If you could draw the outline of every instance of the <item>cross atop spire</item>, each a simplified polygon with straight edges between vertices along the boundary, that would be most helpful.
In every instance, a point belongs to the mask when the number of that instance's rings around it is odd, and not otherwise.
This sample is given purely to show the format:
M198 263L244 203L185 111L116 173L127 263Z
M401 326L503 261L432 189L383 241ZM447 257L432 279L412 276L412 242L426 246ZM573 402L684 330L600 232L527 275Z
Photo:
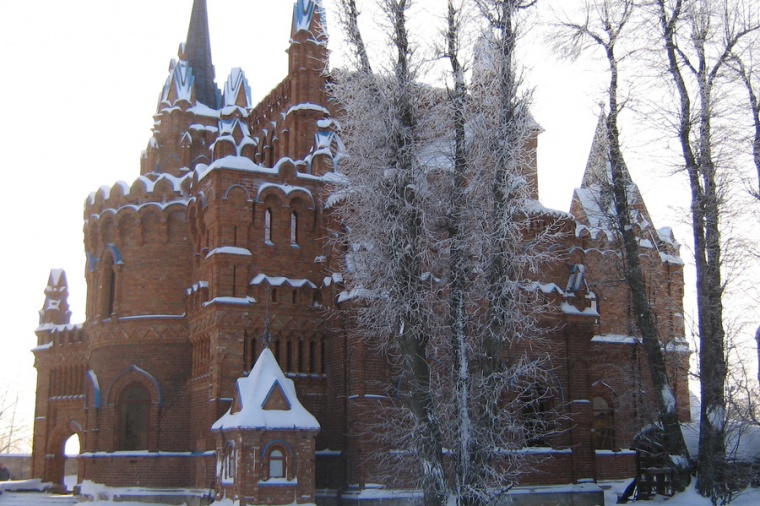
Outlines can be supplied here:
M206 0L194 0L191 17L184 49L184 55L195 77L196 100L212 108L218 107L218 91L215 81L215 73L212 61L208 18Z

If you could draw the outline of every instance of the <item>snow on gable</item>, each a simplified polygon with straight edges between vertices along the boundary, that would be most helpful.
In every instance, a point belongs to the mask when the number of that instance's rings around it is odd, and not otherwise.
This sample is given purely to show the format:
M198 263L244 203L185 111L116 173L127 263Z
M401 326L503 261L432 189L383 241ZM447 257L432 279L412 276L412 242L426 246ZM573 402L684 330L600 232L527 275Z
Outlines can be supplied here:
M212 430L237 429L286 429L319 430L320 426L315 417L305 409L298 399L293 381L285 377L271 350L266 347L261 353L249 375L238 380L233 407L239 407L236 411L232 408L212 425Z
M250 107L251 101L251 92L249 84L243 71L239 66L232 69L225 85L223 97L224 106L237 106L245 108Z
M192 69L184 59L179 61L172 59L170 65L170 74L162 91L161 98L159 105L159 111L174 106L177 102L184 101L192 104L192 92L195 80Z
M294 7L293 24L295 32L304 31L309 31L315 12L319 12L323 25L325 19L324 12L320 0L297 0L297 1Z
M53 268L50 272L48 287L53 288L57 287L60 283L61 277L65 275L64 270L60 268Z

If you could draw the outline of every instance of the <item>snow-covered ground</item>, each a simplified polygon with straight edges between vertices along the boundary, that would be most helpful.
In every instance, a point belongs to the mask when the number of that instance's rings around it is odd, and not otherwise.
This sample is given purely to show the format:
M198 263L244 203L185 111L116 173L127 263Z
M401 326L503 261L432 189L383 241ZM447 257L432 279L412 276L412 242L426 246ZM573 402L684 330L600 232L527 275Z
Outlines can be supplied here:
M145 503L131 502L101 501L85 502L79 503L78 498L71 495L57 495L38 492L22 492L4 491L0 496L0 506L73 506L77 505L84 506L105 506L114 504L120 506L146 506ZM639 501L638 504L663 504L667 506L710 506L710 501L700 496L694 491L693 483L686 491L671 498L657 496L651 501ZM605 491L605 506L612 506L617 504L617 497L626 487L629 481L616 481L612 482L603 482L599 484ZM760 505L760 489L748 489L740 494L730 503L734 506L755 506ZM9 487L13 488L13 484L17 482L0 483L0 490ZM229 501L225 503L232 505Z
M691 484L683 493L678 494L671 498L661 496L657 496L650 501L640 501L629 503L642 505L653 504L664 504L667 506L712 506L709 500L698 495L694 489L694 479ZM617 500L618 494L621 494L630 481L625 481L603 482L599 484L605 491L605 506L611 506L617 504ZM747 489L736 497L730 504L734 506L756 506L760 505L760 489Z

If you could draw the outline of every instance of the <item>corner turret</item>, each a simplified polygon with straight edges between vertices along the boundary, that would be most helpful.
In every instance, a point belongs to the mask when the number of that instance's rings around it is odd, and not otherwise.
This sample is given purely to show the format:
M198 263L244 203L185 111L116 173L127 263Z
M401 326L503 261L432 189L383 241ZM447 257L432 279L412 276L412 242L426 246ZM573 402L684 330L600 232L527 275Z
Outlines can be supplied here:
M325 13L320 0L296 0L293 13L290 44L288 51L289 61L289 76L286 93L290 107L286 114L282 131L288 134L280 140L284 155L293 159L303 159L314 150L319 121L329 117L326 84L326 73L328 66L327 32L325 28Z
M159 97L152 136L141 158L141 175L165 173L179 177L191 171L200 163L208 164L212 159L208 148L215 140L218 129L217 124L221 99L221 94L215 82L215 73L211 58L210 40L205 0L194 0L192 13L186 42L179 45L178 58L172 60L169 67L169 75Z
M321 75L326 70L328 59L327 43L328 39L325 27L325 14L320 0L297 0L295 4L291 32L291 44L288 51L289 57L289 72L291 76L303 71L310 71ZM307 91L307 87L303 87L299 92Z
M70 322L71 313L68 302L68 286L65 271L61 269L51 269L48 282L45 291L45 301L43 306L39 313L39 321L40 327L48 325L68 325Z

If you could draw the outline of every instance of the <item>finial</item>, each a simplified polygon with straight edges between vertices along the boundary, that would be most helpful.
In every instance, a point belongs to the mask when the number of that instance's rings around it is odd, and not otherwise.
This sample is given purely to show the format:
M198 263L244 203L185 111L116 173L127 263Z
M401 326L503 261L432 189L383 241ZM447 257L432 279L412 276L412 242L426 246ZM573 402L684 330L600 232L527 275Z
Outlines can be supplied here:
M272 335L270 331L270 320L268 317L264 322L264 331L259 338L265 348L269 348L272 341Z

